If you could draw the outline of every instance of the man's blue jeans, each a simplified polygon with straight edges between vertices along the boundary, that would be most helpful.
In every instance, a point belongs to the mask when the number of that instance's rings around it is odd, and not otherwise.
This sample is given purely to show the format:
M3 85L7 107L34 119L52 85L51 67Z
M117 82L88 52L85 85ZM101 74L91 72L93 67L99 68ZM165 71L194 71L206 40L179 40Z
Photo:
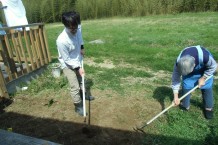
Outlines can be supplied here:
M214 89L211 88L207 89L203 89L201 90L203 99L204 107L205 108L213 108L214 105L213 90ZM185 97L182 101L182 106L188 109L190 106L190 102L191 94L189 94L189 95ZM187 92L191 90L192 89L183 89L182 91L183 95L187 93Z

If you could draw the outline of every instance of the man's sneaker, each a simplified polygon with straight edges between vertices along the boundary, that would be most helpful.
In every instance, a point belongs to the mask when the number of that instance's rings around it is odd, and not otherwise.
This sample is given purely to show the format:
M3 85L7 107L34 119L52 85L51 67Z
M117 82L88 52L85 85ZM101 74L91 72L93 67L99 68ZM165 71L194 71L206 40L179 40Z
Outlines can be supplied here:
M81 102L77 104L73 104L75 105L75 112L79 114L81 116L83 116L83 106L82 102ZM87 116L87 113L86 114Z
M93 96L85 96L86 101L87 100L90 100L91 101L95 99Z
M213 117L213 110L204 110L204 115L206 119L212 119Z
M188 108L190 107L186 108L182 105L180 103L179 108L184 111L188 111L190 109Z
M83 116L83 108L76 107L75 110L76 114L77 113L81 116Z

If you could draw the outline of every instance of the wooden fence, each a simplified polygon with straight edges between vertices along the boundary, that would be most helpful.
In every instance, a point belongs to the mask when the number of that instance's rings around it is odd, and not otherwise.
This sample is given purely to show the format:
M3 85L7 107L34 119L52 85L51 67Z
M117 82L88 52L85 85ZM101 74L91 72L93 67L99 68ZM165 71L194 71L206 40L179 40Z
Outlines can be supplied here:
M2 27L1 26L0 31L7 33L0 35L0 63L1 67L0 76L0 96L4 97L8 97L8 90L7 92L6 84L18 78L23 75L27 74L36 70L48 64L51 60L47 39L45 31L44 24L42 23L34 23L36 24L25 25L13 27Z

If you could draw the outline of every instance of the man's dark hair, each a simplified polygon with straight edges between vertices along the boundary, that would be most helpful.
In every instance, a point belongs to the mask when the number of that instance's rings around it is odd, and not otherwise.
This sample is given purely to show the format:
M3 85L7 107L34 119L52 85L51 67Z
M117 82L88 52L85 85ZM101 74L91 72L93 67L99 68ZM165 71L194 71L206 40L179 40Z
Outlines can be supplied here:
M62 22L65 26L66 27L70 28L70 27L79 25L80 23L80 17L79 13L78 13L74 11L69 11L71 12L64 12L62 15Z

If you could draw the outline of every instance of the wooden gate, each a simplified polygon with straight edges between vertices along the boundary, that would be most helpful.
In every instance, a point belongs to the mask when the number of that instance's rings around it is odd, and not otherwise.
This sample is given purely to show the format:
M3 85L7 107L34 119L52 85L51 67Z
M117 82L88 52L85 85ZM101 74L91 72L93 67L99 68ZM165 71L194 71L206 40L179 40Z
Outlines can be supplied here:
M23 75L27 74L40 68L48 64L51 60L47 39L45 31L44 24L42 23L34 23L36 24L25 25L13 27L4 27L0 28L0 31L5 31L6 33L0 35L0 63L1 67L0 76L0 96L7 97L8 97L8 92L6 88L6 84L14 80Z

